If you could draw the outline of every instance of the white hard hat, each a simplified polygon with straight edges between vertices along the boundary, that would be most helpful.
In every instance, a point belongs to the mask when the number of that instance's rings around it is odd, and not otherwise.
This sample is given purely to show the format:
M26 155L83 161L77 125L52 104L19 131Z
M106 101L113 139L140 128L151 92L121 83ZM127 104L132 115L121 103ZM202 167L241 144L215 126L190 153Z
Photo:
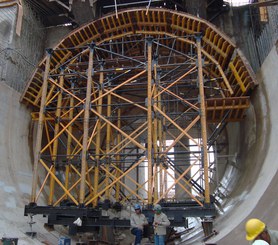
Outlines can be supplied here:
M257 240L253 242L252 245L269 245L269 243L263 240Z

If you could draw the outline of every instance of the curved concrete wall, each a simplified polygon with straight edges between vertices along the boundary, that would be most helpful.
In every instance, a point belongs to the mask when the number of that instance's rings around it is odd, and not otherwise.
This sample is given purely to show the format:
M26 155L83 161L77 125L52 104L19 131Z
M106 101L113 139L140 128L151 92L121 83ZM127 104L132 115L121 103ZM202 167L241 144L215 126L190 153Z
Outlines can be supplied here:
M247 220L253 217L257 217L265 221L270 229L278 229L278 219L277 209L278 201L277 197L278 183L278 176L277 172L278 166L278 162L277 158L278 154L277 148L278 132L278 98L277 94L278 84L278 57L277 48L274 46L270 53L262 66L260 71L257 75L260 84L253 96L252 100L253 108L249 111L248 116L245 121L241 126L242 143L239 158L241 168L240 170L242 174L239 183L227 204L226 209L230 205L232 208L216 220L216 224L215 228L220 234L208 241L219 245L246 244L244 227Z
M246 219L257 216L266 222L269 228L278 229L278 215L276 209L278 202L276 196L278 185L278 177L277 173L278 163L277 157L278 115L277 111L278 97L276 93L278 89L278 59L277 48L274 46L257 75L260 84L252 98L252 106L248 112L246 120L240 125L241 145L236 164L240 176L236 176L239 180L231 196L225 203L224 209L226 213L216 219L215 228L220 234L209 240L210 244L214 242L220 245L248 244L245 239L244 226ZM25 236L24 232L29 231L28 224L28 218L23 216L24 210L24 205L29 203L29 196L31 192L32 170L31 148L32 143L29 139L30 121L30 113L25 106L19 103L20 94L6 85L0 83L0 157L0 231L0 237L19 237L19 244L42 244L41 241L47 240L57 245L58 234L54 232L49 232L43 228L43 217L35 217L34 231L38 232L38 239L33 240ZM235 125L228 130L233 133L233 127L239 127ZM192 244L204 244L200 242L193 242Z
M244 237L244 222L251 217L258 217L265 221L270 228L278 229L278 216L276 209L278 202L276 195L278 183L278 175L276 174L278 166L277 154L278 118L277 108L278 102L278 97L276 93L278 86L278 56L276 47L274 47L264 63L258 77L260 84L253 96L252 101L253 106L248 112L246 120L240 125L241 144L237 166L241 175L238 184L232 195L226 203L224 209L228 211L216 220L215 229L220 233L208 242L215 242L219 245L248 244ZM30 125L30 113L25 106L19 103L20 95L4 84L0 84L0 100L1 104L0 111L0 151L1 155L0 166L0 195L1 199L0 206L1 210L0 219L1 236L16 237L20 238L19 244L42 244L37 240L31 240L23 234L28 230L28 218L23 216L24 210L24 205L28 203L31 190L31 175L30 141L28 137ZM34 231L40 231L40 240L57 240L57 235L49 232L42 227L42 218L36 217ZM192 244L197 244L195 240Z
M25 231L20 229L14 235L13 228L14 224L23 216L23 208L29 197L30 193L30 180L32 179L30 162L28 137L30 116L25 107L19 104L19 94L4 84L0 84L0 116L0 156L1 154L0 163L0 195L1 199L0 206L1 210L0 215L0 220L2 236L23 236L20 233ZM21 226L25 225L23 222Z
M25 235L25 232L31 231L27 223L31 220L24 216L24 206L30 202L30 197L32 182L32 163L29 144L32 143L29 139L30 123L30 113L25 106L19 103L20 98L20 94L5 84L0 83L0 170L0 232L0 240L2 237L19 238L18 245L42 244L43 241L47 241L47 244L57 244L59 237L58 232L48 232L43 226L44 218L36 216L34 220L36 222L33 226L33 231L39 232L37 239L31 239Z
M277 108L278 100L276 93L278 86L278 56L276 47L274 47L264 63L258 77L260 84L252 98L252 105L244 122L240 124L241 145L236 164L241 174L238 184L224 207L225 214L216 219L215 228L220 234L208 241L219 245L248 244L245 240L244 225L246 220L251 217L258 217L265 221L270 228L278 229L278 216L276 209L278 202L276 195L278 183L278 175L276 174L278 166L277 154L278 118ZM30 141L28 137L30 126L30 113L25 106L19 103L20 94L4 84L0 84L0 100L1 104L0 111L0 151L1 155L0 166L0 194L1 200L0 227L2 232L0 235L11 237L20 237L19 244L41 244L42 239L57 241L58 234L50 233L42 227L43 218L36 217L35 221L39 221L34 226L34 230L39 232L40 240L31 240L23 234L28 230L28 218L23 216L24 210L24 205L28 203L31 190L31 175ZM199 244L195 240L192 244ZM231 131L235 130L231 127Z

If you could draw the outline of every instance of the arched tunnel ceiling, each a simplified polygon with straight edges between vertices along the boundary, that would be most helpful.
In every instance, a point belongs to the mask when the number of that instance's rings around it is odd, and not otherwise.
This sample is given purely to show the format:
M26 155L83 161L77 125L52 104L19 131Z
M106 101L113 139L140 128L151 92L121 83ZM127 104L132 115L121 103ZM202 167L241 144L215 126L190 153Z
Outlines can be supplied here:
M88 59L87 45L93 42L100 48L97 52L99 60L105 59L107 69L113 67L134 66L145 60L144 55L145 45L143 41L147 36L151 36L156 40L158 53L158 65L164 65L168 63L182 63L186 62L188 54L192 55L196 50L194 51L196 44L194 34L202 33L202 53L205 63L204 72L207 80L216 81L214 86L218 88L221 93L217 93L214 100L207 100L207 106L208 120L215 122L220 120L224 112L220 107L230 103L231 108L235 110L235 114L230 113L231 120L237 120L242 118L244 114L241 109L248 108L248 99L243 97L250 95L250 92L257 84L252 71L242 55L230 39L218 30L211 24L206 21L184 13L163 9L131 9L116 13L110 14L85 25L71 33L58 44L54 49L55 51L52 55L50 70L54 73L63 66L71 65L71 68L78 62L86 66L86 62ZM22 97L22 101L38 108L40 100L40 91L43 78L43 72L45 64L45 58L36 70L32 78L27 85ZM115 58L109 52L110 50L128 57L132 57L138 61L129 60L124 62L119 55ZM216 108L220 109L217 117Z

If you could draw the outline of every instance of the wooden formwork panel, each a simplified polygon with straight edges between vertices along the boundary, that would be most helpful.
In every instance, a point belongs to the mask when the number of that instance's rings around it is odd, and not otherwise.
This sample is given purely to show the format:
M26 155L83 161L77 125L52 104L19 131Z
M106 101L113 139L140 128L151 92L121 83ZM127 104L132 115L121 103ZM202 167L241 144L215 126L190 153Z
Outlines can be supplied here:
M194 38L189 36L200 32L203 34L202 41L203 48L206 53L215 59L216 64L212 64L209 71L217 76L221 76L218 65L226 72L229 83L235 89L235 93L226 95L227 96L239 96L248 94L248 91L253 88L256 83L254 76L250 75L251 69L242 62L242 56L237 53L235 45L222 33L209 23L203 20L190 15L169 10L163 9L149 9L149 12L145 9L135 9L120 12L116 14L107 15L84 26L72 32L55 47L58 51L54 52L51 59L50 69L55 71L59 66L81 51L81 49L70 50L69 48L76 48L85 46L89 43L93 42L100 44L108 40L124 38L131 34L138 33L136 34L151 35L155 37L163 34L178 38L174 47L179 51L184 53L188 53ZM44 69L45 58L40 64L30 81L28 83L22 97L23 102L37 105L39 92L31 88L36 86L40 86ZM164 45L170 45L169 40L165 40ZM209 61L208 57L204 55L204 60ZM140 50L136 53L135 48L133 52L138 54Z

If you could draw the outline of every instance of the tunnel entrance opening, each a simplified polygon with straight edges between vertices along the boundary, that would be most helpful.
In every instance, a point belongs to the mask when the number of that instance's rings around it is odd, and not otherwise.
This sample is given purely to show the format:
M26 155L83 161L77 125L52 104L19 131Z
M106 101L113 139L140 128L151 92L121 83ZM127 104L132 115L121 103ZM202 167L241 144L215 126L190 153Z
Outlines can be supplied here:
M108 225L123 227L129 226L129 219L109 219L101 212L112 207L119 211L123 206L141 203L147 216L152 217L152 205L160 203L171 220L171 226L184 226L188 217L213 218L216 214L209 176L211 169L208 158L209 149L216 151L219 136L225 129L227 123L243 120L245 111L249 106L249 95L256 84L252 72L240 53L229 39L207 22L186 14L164 9L134 9L106 16L82 27L72 33L53 49L49 49L45 58L36 70L23 95L22 101L33 108L32 117L37 124L33 182L30 204L25 207L25 215L43 214L48 216L48 225L60 224L67 225L76 232L85 231L95 226ZM193 165L198 166L202 174L196 182L190 172ZM198 146L200 151L197 155L190 148L189 140ZM80 216L83 222L81 227L76 227L73 223ZM148 177L143 184L142 166ZM167 198L174 186L175 192L173 197ZM172 184L168 186L167 178L174 180ZM38 177L41 183L37 191ZM170 138L172 143L165 144ZM174 154L174 160L168 156Z

